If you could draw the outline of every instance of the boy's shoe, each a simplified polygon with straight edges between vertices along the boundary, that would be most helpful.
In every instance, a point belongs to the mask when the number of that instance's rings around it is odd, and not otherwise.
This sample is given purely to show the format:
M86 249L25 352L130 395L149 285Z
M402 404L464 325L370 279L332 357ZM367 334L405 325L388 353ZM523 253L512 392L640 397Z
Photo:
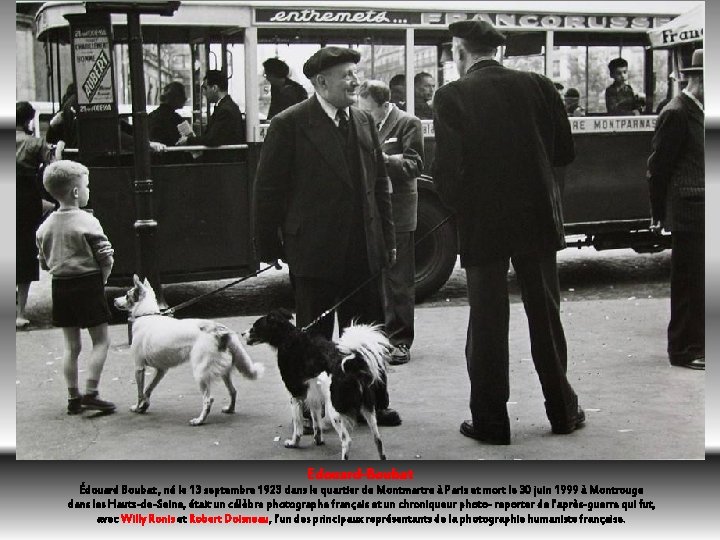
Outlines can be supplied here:
M387 361L391 365L401 365L407 363L410 359L410 354L408 346L403 344L401 344L394 347L391 352L390 356Z
M77 397L68 399L67 412L68 415L75 415L81 413L83 409L82 406L82 397Z
M99 398L97 392L94 392L83 395L81 399L82 406L88 409L101 411L104 412L111 412L115 410L115 404L103 400Z

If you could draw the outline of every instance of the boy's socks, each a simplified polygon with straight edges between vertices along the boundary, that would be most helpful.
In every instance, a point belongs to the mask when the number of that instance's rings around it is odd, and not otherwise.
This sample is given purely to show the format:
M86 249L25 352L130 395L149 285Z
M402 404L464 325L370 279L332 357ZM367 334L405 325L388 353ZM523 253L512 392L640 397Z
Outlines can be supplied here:
M92 392L97 393L99 384L99 381L97 380L88 379L86 382L86 393L89 394L94 393Z

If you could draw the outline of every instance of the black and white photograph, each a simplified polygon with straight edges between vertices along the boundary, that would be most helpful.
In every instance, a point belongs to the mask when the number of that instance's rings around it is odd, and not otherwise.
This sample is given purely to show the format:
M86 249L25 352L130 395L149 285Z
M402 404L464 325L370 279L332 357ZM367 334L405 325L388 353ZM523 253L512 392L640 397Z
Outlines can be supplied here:
M289 485L306 484L328 471L392 470L378 480L418 480L424 462L438 479L447 472L448 487L487 473L486 483L517 484L539 498L546 483L571 500L586 473L620 484L633 464L673 462L668 475L682 477L684 463L694 469L678 486L694 482L714 447L708 431L714 387L706 377L706 313L712 313L713 250L705 235L706 156L716 152L717 111L705 115L705 26L720 22L720 12L702 1L232 1L160 1L16 2L15 58L3 53L7 70L16 73L15 344L14 429L8 456L53 471L53 462L87 462L90 484L141 483L136 474L114 479L128 462L168 462L160 476L197 486L222 485L224 466L213 469L212 483L182 478L198 461L233 461L249 475L288 470ZM518 462L551 462L561 474L547 475ZM74 481L62 505L79 493Z
M702 2L617 3L592 12L576 1L554 9L454 10L436 12L425 2L391 11L216 2L96 3L17 3L18 52L16 122L17 209L16 246L17 458L22 459L192 459L199 445L207 459L332 459L347 455L369 459L698 459L704 456L704 206L703 55L704 9ZM148 444L148 434L178 444Z

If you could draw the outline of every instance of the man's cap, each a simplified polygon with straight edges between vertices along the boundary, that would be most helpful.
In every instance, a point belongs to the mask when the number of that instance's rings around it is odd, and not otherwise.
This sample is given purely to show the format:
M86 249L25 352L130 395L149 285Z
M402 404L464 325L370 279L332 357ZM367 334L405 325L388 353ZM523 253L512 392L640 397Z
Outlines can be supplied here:
M496 30L493 25L485 21L479 20L465 20L452 23L449 27L450 34L454 37L465 39L477 45L482 45L494 48L504 44L506 40L505 36Z
M564 89L564 85L563 84L558 82L554 82L554 87L559 91Z
M575 88L568 88L568 90L566 91L564 96L567 98L579 98L580 96L579 91Z
M336 65L347 63L352 63L357 64L360 60L361 56L358 51L351 49L332 46L322 48L313 54L305 63L303 67L303 74L309 79L321 72Z
M679 70L683 73L691 74L695 73L695 74L703 72L703 65L704 49L698 49L693 52L692 56L691 65L688 67Z

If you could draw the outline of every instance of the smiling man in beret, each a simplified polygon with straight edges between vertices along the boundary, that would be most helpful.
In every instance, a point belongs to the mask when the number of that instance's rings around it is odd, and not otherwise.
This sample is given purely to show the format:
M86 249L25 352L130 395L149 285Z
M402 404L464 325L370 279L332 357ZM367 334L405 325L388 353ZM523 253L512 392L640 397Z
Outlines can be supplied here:
M456 213L459 232L461 265L466 269L470 311L466 360L471 385L470 406L472 419L461 423L461 434L489 444L510 444L510 423L507 411L509 392L509 306L507 276L510 260L516 272L529 324L532 356L544 393L546 410L553 433L564 434L574 431L586 418L566 377L567 349L560 317L556 251L565 246L559 192L552 168L566 165L574 159L574 146L562 99L552 81L540 75L503 68L494 58L505 39L491 24L474 19L450 24L453 58L461 78L438 89L433 100L436 149L433 175L442 198Z
M353 318L365 323L383 323L384 318L379 276L381 270L396 261L395 236L391 204L391 185L385 166L377 131L371 115L355 107L359 84L355 67L361 56L356 50L337 47L323 47L304 63L303 72L311 81L315 90L314 96L281 112L272 119L261 151L254 189L254 227L257 256L263 262L286 261L294 278L297 326L303 328L373 275L378 275L336 309L340 329L347 327ZM389 408L386 385L382 384L377 393L378 425L398 425L401 417ZM334 317L332 313L309 329L331 340L333 333Z

